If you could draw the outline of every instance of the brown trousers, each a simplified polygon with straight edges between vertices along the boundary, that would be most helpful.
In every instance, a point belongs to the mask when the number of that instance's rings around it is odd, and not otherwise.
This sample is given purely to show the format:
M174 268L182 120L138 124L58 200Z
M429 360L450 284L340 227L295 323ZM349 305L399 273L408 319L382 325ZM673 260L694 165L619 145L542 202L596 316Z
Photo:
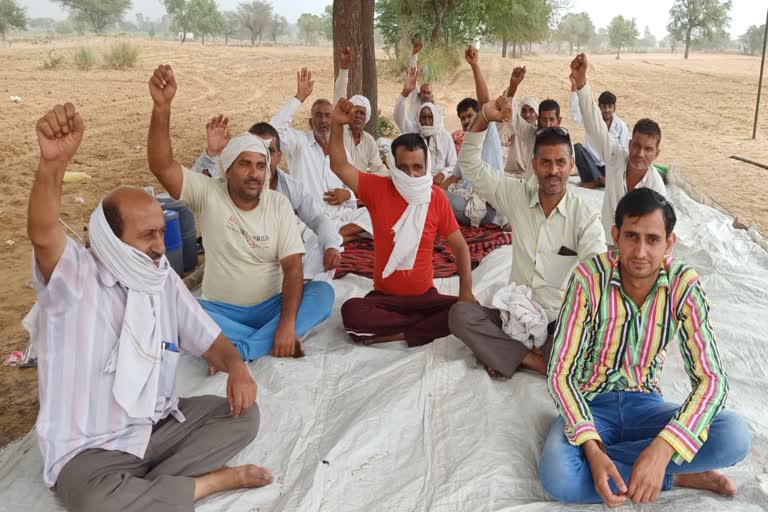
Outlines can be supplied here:
M256 404L239 417L232 416L226 399L218 396L201 396L181 399L179 407L187 420L183 423L170 416L155 425L143 460L128 453L113 450L89 449L77 455L62 468L53 490L69 511L83 512L190 512L194 510L194 478L218 469L255 438L259 427L260 415Z
M521 342L510 338L502 329L502 322L499 310L485 307L474 303L461 302L456 304L451 308L449 316L449 324L452 333L467 345L481 363L508 378L512 376L520 365L522 360L531 351ZM545 361L548 365L552 344L554 322L549 324L547 341L540 349L544 356Z

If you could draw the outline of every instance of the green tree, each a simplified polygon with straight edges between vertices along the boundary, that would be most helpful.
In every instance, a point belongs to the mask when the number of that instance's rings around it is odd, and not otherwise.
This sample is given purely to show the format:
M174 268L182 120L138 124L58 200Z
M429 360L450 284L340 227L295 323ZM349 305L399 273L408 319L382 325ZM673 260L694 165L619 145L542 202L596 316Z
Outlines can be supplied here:
M131 0L55 0L70 12L74 19L85 21L96 33L103 33L108 27L121 21L124 14L131 6Z
M186 35L194 30L196 19L195 7L192 0L163 0L164 5L169 16L172 18L171 29L182 33L181 39L181 43L186 42Z
M646 49L655 49L657 46L657 41L655 36L651 32L649 26L645 26L643 37L639 42L639 46Z
M277 43L277 38L286 33L288 28L288 22L286 18L276 13L274 13L271 20L269 30L273 43Z
M611 46L617 48L617 55L616 59L620 59L621 49L634 43L639 36L639 33L634 19L627 19L622 16L616 16L611 21L608 28L608 35Z
M502 57L506 57L508 45L512 43L513 47L512 56L516 56L516 46L543 40L547 34L549 21L552 12L547 0L487 0L487 4L485 16L486 24L486 38L493 40L500 40L502 44Z
M220 33L225 29L225 21L214 0L190 0L193 14L193 29L195 33L200 35L201 44L205 44L205 36Z
M588 13L584 12L578 14L570 13L565 15L560 22L558 29L560 33L560 39L566 41L569 45L570 52L572 55L575 45L577 54L582 47L588 44L595 35L595 27Z
M251 44L254 46L257 36L260 44L262 42L263 34L269 27L272 17L273 8L270 2L259 0L251 0L239 4L237 11L242 26L250 32L251 38Z
M740 36L739 40L742 45L744 52L753 55L759 55L762 51L764 40L764 35L766 27L765 25L757 26L754 25L749 27L746 33Z
M327 5L324 9L324 11L320 18L322 22L322 32L326 40L333 41L333 5Z
M725 31L729 23L729 12L731 8L731 0L675 0L670 12L670 19L667 28L674 38L685 42L685 51L684 58L688 60L689 52L692 41L710 39Z
M10 30L14 29L25 30L27 23L27 21L24 9L17 5L16 0L0 0L0 39L5 40L7 34Z
M241 28L240 24L240 20L236 12L230 11L226 11L222 13L223 23L221 33L225 38L225 46L228 45L228 39L233 36L238 34Z
M323 20L320 16L308 13L302 13L297 21L297 25L302 36L303 34L305 45L309 45L310 43L315 41L316 36L324 30Z

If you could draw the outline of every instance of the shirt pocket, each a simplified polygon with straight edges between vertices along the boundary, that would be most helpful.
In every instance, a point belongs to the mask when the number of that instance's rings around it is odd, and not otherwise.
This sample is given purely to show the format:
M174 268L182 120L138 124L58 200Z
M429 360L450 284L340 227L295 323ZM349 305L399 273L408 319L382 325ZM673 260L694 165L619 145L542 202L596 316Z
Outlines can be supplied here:
M547 284L553 288L560 289L564 288L573 270L578 262L578 256L569 256L553 254L546 262L542 271L542 276Z
M179 352L163 349L162 358L160 366L160 370L158 390L158 396L168 398L172 397L174 392L176 372L180 356Z

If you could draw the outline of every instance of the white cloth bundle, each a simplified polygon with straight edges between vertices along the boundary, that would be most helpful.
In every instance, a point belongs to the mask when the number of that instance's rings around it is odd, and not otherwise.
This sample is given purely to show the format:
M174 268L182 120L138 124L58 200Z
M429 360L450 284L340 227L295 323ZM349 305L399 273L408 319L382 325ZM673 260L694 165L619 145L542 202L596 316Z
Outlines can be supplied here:
M487 206L485 202L473 186L468 189L454 187L452 191L466 199L467 201L464 211L465 216L469 218L470 222L473 227L478 227L487 214Z
M104 372L114 372L113 396L129 416L136 418L153 418L157 398L162 350L160 328L161 294L169 275L170 264L164 255L157 266L149 256L122 241L114 234L105 217L101 202L90 217L89 228L91 248L100 261L128 291L124 317L118 341L111 354Z
M388 278L395 270L412 270L414 265L421 239L431 198L432 189L431 158L427 150L426 169L426 175L419 177L412 177L398 169L393 170L390 177L398 192L408 204L405 210L393 227L394 235L394 245L393 249L382 274L383 278Z
M532 300L532 291L526 286L512 283L495 292L490 307L500 310L503 324L502 329L509 337L524 344L530 349L541 346L546 342L548 321L544 309L538 304Z

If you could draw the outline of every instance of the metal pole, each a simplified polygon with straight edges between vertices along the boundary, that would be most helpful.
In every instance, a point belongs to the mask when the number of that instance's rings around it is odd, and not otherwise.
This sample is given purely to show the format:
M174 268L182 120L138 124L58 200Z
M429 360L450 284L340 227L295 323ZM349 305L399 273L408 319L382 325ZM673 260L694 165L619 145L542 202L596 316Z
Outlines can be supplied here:
M753 130L753 139L756 139L756 135L760 102L763 78L765 63L766 51L766 47L768 43L768 12L767 10L766 19L766 23L764 31L764 42L762 52L762 58L760 72L758 92L757 96L755 116Z

